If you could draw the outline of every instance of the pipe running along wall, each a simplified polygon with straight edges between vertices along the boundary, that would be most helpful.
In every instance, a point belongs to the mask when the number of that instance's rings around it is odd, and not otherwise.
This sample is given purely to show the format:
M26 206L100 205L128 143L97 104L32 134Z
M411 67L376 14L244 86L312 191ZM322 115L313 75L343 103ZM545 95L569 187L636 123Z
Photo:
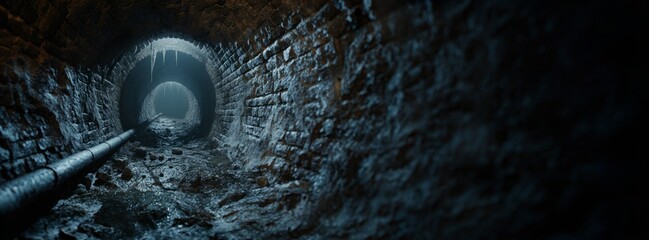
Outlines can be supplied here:
M198 90L184 83L195 95L217 91L214 108L201 103L202 124L213 125L212 134L225 149L239 151L250 169L260 169L271 186L298 180L309 191L308 200L291 204L307 211L289 214L299 220L292 232L310 231L326 237L371 238L413 238L413 234L428 234L428 238L477 238L490 234L504 238L532 235L550 238L571 233L603 236L595 230L613 228L613 233L624 232L615 220L640 219L628 215L644 198L612 198L608 196L631 196L637 190L642 168L635 167L636 153L643 149L642 142L627 141L627 134L643 129L646 94L638 94L647 86L634 75L644 71L637 60L622 53L638 52L633 43L641 42L634 23L643 22L625 11L647 9L628 3L578 5L536 0L517 3L484 1L361 1L333 1L228 1L223 11L210 11L191 0L160 5L160 11L142 11L142 5L125 3L126 13L146 14L142 17L117 19L108 16L104 4L90 4L83 8L61 4L63 8L77 9L68 20L87 30L80 32L93 43L105 41L119 44L96 46L111 52L138 40L129 35L134 27L149 37L170 26L207 44L203 45L171 37L150 41L128 50L104 73L102 69L87 85L105 93L120 92L114 96L94 94L77 81L67 81L61 69L50 82L71 82L66 89L54 86L44 91L54 96L96 96L108 98L107 113L112 111L111 105L120 101L120 120L115 120L118 130L134 124L146 94L163 79L155 78L163 66L170 67L176 54L195 59L212 89ZM24 165L16 160L41 153L22 151L19 144L34 145L30 131L46 136L57 136L57 127L12 131L26 125L52 126L47 119L62 119L64 139L73 139L76 133L90 134L87 128L69 130L65 128L94 120L86 114L66 115L71 110L57 108L68 105L65 97L42 104L19 104L23 100L39 103L29 92L0 107L0 115L7 116L6 141L0 142L0 157L11 155L7 177L14 177ZM39 51L50 50L59 57L84 55L86 49L76 47L85 41L60 41L71 45L56 49L57 44L18 44L25 40L37 39L19 17L5 18L19 36L8 47L34 54L33 59L49 56ZM8 92L21 93L20 89L37 89L20 84L32 82L29 75L19 71L9 71L12 82ZM94 116L115 117L80 104L69 104ZM86 19L89 9L107 18L102 24ZM10 1L6 4L21 6L26 16L34 16L34 9L22 7L21 1ZM180 14L159 18L157 14L175 12ZM633 41L613 39L608 36L625 36ZM140 19L145 23L132 26L131 19ZM129 31L109 27L116 22ZM32 26L50 26L46 19ZM97 85L105 77L110 84ZM53 36L68 36L69 30Z
M55 191L69 180L87 170L91 166L95 164L101 164L105 157L117 150L133 136L139 128L135 128L126 131L119 135L99 144L48 165L0 185L0 219L5 220L9 220L13 217L18 216L24 208L44 195ZM145 127L161 115L159 114L139 124L140 127Z

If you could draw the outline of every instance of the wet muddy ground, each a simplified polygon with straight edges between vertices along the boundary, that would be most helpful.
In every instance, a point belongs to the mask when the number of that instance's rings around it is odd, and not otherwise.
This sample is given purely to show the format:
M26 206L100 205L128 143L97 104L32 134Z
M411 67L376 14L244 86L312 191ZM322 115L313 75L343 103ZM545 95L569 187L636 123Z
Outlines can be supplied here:
M126 145L95 173L88 175L77 187L69 198L60 200L47 216L40 219L20 237L41 239L96 239L230 239L286 236L301 223L298 219L306 205L306 187L299 182L270 186L260 172L244 169L220 151L214 142L201 139L184 142L179 136L193 127L191 123L163 118L155 121L149 128L148 136L158 138L153 141L140 138L142 142L132 141Z

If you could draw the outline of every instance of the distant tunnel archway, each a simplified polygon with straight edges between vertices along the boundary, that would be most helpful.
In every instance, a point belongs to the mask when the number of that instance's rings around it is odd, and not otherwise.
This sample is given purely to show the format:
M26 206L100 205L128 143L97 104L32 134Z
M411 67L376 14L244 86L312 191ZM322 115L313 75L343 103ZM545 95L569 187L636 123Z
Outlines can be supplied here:
M133 128L140 122L155 114L155 97L151 98L151 94L165 94L168 86L171 92L173 87L187 97L187 117L196 123L197 127L187 134L191 138L209 136L215 117L216 93L213 82L206 69L205 62L207 58L200 48L187 41L173 38L163 38L152 42L147 45L140 47L130 60L135 61L122 82L119 97L119 118L123 129Z

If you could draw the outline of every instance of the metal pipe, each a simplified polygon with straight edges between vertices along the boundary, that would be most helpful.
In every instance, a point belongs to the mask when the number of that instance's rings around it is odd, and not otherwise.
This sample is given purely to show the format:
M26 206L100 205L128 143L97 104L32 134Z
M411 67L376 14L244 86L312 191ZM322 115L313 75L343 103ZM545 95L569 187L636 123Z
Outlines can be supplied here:
M3 219L38 199L38 197L53 191L74 177L78 175L90 166L116 150L129 140L135 133L135 129L131 129L121 134L106 141L89 148L43 167L0 185L0 219ZM145 127L162 114L159 114L140 124L139 127Z

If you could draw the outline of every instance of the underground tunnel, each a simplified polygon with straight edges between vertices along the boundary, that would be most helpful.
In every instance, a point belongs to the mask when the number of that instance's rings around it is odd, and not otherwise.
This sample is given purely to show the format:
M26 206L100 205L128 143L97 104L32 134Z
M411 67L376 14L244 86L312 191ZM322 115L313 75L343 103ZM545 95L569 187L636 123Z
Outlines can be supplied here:
M647 66L648 3L604 1L581 3L558 1L447 1L425 0L391 1L316 0L72 1L0 1L0 239L644 239L648 234L646 185L647 159L646 140Z
M160 122L169 122L180 123L177 130L172 135L185 142L198 137L203 138L208 136L214 123L216 98L216 91L205 65L206 53L190 42L176 38L161 38L137 47L136 59L137 63L128 71L123 81L119 96L119 110L120 122L123 129L130 129L159 113L163 114ZM148 131L135 139L143 143L155 143L161 134Z

